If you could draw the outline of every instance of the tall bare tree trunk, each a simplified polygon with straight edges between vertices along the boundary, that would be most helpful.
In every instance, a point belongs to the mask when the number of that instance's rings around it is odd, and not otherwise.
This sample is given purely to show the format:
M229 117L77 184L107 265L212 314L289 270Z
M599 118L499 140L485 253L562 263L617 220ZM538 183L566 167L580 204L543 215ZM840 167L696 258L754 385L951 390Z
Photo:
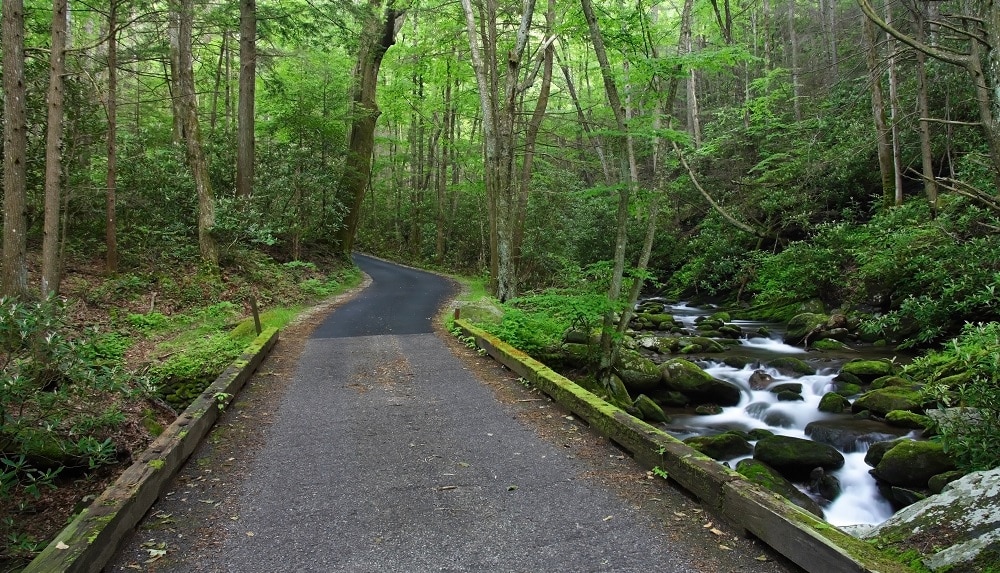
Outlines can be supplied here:
M178 34L178 92L179 107L182 114L182 124L188 165L191 170L198 201L197 221L199 248L202 260L213 268L218 266L218 248L213 232L215 221L215 200L209 176L208 161L202 146L199 124L193 65L192 42L192 34L194 11L194 0L172 0L171 7L177 12Z
M796 27L796 15L795 10L797 0L788 0L788 11L787 13L790 57L790 68L793 97L793 110L795 121L802 121L801 102L801 83L799 65L799 48Z
M346 260L350 260L359 223L364 197L368 186L374 148L374 134L376 122L380 112L375 99L379 69L385 53L396 41L396 34L402 22L404 12L395 9L391 0L382 11L383 0L370 0L368 8L371 12L362 34L355 74L355 82L352 103L352 117L346 161L339 188L339 199L347 210L344 222L339 232L339 248L341 256Z
M50 74L47 99L48 111L46 141L45 180L45 196L43 234L41 294L43 298L58 294L60 281L59 230L61 199L61 175L62 171L61 146L63 136L64 98L64 80L67 22L67 0L53 0L53 11L51 28L52 40L50 56Z
M2 31L3 57L2 62L4 99L3 152L3 213L2 278L0 282L0 295L22 297L28 295L26 253L27 244L26 187L26 149L27 143L26 96L24 48L24 9L22 0L2 0Z
M484 150L484 174L490 225L490 252L491 286L494 294L502 301L517 295L518 283L517 270L514 261L513 239L517 205L515 178L514 122L516 118L518 97L524 86L519 85L522 60L528 40L531 21L535 6L535 0L524 0L520 21L513 46L505 55L504 87L501 95L498 46L496 37L497 25L497 7L495 1L487 0L480 24L485 33L477 33L474 11L470 0L462 0L470 46L472 62L480 94L480 101L483 114ZM481 49L479 38L483 35Z
M930 117L930 109L928 97L928 81L926 63L926 53L915 49L917 84L917 100L921 155L922 176L926 198L931 209L932 217L936 216L938 193L933 160L933 154L931 144ZM925 41L926 31L926 1L918 0L915 7L916 41L921 42Z
M600 66L607 99L615 118L616 127L619 133L617 137L619 150L627 156L622 161L627 163L627 168L622 167L624 184L619 192L616 220L616 234L612 276L608 294L609 301L613 306L620 299L623 280L629 206L631 194L638 181L638 167L636 163L632 137L627 126L626 108L623 106L606 51L599 25L590 0L581 0L582 9L589 28L591 40ZM614 355L612 341L614 321L614 314L610 309L604 316L601 340L601 355L598 375L602 380L609 381Z
M535 107L527 126L517 202L513 240L514 263L518 276L521 276L526 213L530 192L536 141L547 108L551 87L555 48L553 35L555 23L555 0L548 0L546 15L546 28L545 33L548 40L542 56L542 79Z
M896 52L898 43L895 39L890 37L888 45L889 56L887 61L889 81L889 92L890 120L892 153L894 200L894 204L900 207L903 203L903 172L902 149L900 128L901 114L899 99L899 84ZM890 1L886 0L885 7L886 20L891 26L892 18L892 5Z
M116 213L117 195L117 147L116 143L117 121L117 88L118 84L117 63L117 47L118 29L117 18L118 0L111 0L108 16L108 50L107 55L108 83L105 107L108 121L106 140L106 195L105 226L106 260L106 271L110 274L117 273L119 264L119 254L117 244L117 217Z
M256 48L256 7L255 0L240 0L240 68L237 137L236 193L238 197L248 197L253 193L255 148L254 127Z
M878 46L878 36L875 25L867 18L864 24L864 33L866 48L866 61L871 92L871 104L877 139L877 149L883 198L883 203L887 206L892 205L894 198L893 165L891 130L888 124L885 111L885 100L882 84L882 74L880 68L880 58Z

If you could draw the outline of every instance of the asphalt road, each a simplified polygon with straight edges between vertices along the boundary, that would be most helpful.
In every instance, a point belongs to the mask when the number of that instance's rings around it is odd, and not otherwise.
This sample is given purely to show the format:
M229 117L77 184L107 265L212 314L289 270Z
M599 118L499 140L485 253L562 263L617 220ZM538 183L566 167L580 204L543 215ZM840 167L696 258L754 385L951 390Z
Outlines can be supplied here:
M714 539L698 548L682 544L665 519L627 501L590 475L594 469L586 460L567 454L567 444L552 443L510 410L432 331L432 319L453 291L453 284L437 276L360 256L356 261L374 282L358 296L329 315L309 338L259 447L247 447L225 461L246 457L227 473L197 459L107 571L314 572L528 572L545 571L590 572L786 571L785 565L757 557L759 546L737 553ZM689 527L695 535L712 538L699 516ZM198 522L212 504L209 526Z

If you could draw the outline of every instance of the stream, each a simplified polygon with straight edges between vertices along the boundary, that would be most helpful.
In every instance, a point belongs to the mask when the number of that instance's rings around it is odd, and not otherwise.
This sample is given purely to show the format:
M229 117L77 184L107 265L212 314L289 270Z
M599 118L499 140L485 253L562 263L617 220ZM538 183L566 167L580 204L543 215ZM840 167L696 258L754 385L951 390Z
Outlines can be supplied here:
M748 321L732 321L748 334L729 350L694 362L712 376L735 384L742 389L743 397L738 405L725 408L717 415L696 415L689 411L669 412L673 419L664 429L679 439L734 430L747 431L760 428L782 435L810 439L806 432L806 426L813 422L852 424L850 414L827 414L816 409L822 396L833 389L833 380L843 363L855 358L886 358L889 348L860 347L857 351L821 352L809 351L782 343L783 325ZM871 443L892 438L884 434L907 435L906 431L885 426L885 434L862 432L854 442L838 447L846 459L844 467L831 473L839 479L843 492L832 502L820 501L827 521L838 526L861 524L880 524L894 513L893 505L881 495L864 457ZM779 401L775 394L766 389L752 390L749 379L756 370L764 370L774 379L768 386L789 382L802 384L802 401ZM787 356L795 357L816 368L817 374L794 377L762 365L773 359ZM659 301L667 305L666 311L693 331L697 317L711 315L715 310ZM722 362L729 355L737 355L758 361L740 369ZM732 468L742 457L726 460ZM768 331L768 337L756 333L762 326Z

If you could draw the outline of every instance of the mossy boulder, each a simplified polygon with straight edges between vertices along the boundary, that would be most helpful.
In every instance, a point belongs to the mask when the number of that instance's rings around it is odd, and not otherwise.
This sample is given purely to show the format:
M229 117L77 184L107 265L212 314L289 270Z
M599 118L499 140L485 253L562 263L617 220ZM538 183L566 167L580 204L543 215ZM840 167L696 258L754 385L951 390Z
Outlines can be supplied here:
M811 375L816 374L816 369L803 361L793 357L781 357L768 362L767 365L777 370L783 374L790 376Z
M756 445L753 456L757 460L763 462L791 480L806 480L814 468L820 467L826 470L833 470L843 467L845 460L842 454L831 446L806 439L776 435L759 440Z
M902 387L888 387L870 391L857 398L852 405L852 411L857 413L867 409L874 416L885 417L890 411L899 410L914 412L922 412L923 399L919 391Z
M559 356L556 361L563 365L573 368L583 368L594 362L596 358L595 348L587 344L573 343L565 343L560 346Z
M732 319L730 313L725 311L719 311L709 316L709 319L721 322L722 323L729 323Z
M763 462L753 459L746 459L738 462L735 469L750 481L759 485L766 489L784 497L797 506L819 517L823 517L823 512L820 506L811 498L800 490L777 471Z
M823 330L829 319L828 315L817 313L804 312L794 316L788 323L784 339L785 343L792 345L797 345L803 343L806 339L814 336Z
M879 378L891 375L895 373L895 367L891 362L884 360L859 360L861 359L848 362L843 365L841 372L851 374L861 381L862 384L867 385Z
M758 440L775 435L772 431L766 429L760 428L750 430L747 434L747 440Z
M663 313L644 313L637 316L643 320L658 329L662 328L665 325L669 330L669 327L673 326L674 318L672 315Z
M838 340L829 338L825 338L810 342L810 348L822 351L846 351L853 350L847 344Z
M695 409L695 414L703 416L708 416L721 414L723 412L723 408L716 404L700 404Z
M705 336L698 336L694 337L684 337L680 338L679 343L682 349L688 347L694 347L697 349L692 352L717 353L725 351L725 347L717 341Z
M631 397L624 383L618 375L612 375L605 390L608 401L622 409L626 409L630 406L634 405Z
M728 432L711 436L702 436L685 439L684 443L704 454L714 459L721 461L741 456L749 455L753 450L753 446L743 437L737 434Z
M899 438L899 439L876 442L871 445L866 453L864 460L867 465L874 467L878 465L885 453L894 447L899 443L905 440L907 438Z
M627 388L634 393L647 393L659 386L661 375L657 365L651 360L643 356L636 351L628 349L620 349L615 366L615 371Z
M803 390L803 386L801 383L787 382L778 384L770 388L770 392L777 394L783 392L791 392L797 394L801 394Z
M822 397L818 406L818 410L822 412L837 414L841 413L850 408L850 401L836 392L828 392Z
M681 347L680 342L677 338L671 337L661 337L657 339L657 348L660 353L675 353L679 351Z
M956 469L953 459L943 450L943 445L937 442L906 440L899 442L885 453L872 472L875 477L891 485L905 487L927 488L930 478L938 474Z
M479 300L460 303L458 308L460 317L463 319L476 324L500 324L504 316L504 311L498 304L489 299L479 299Z
M661 423L669 423L670 419L656 402L644 394L640 394L634 401L634 405L642 415L642 418L648 422Z
M749 356L736 354L738 355L730 355L723 358L723 363L731 367L738 369L743 369L749 364L753 363L755 359Z
M717 404L723 406L732 406L738 404L742 396L740 388L733 384L713 377L694 364L684 359L676 358L663 363L659 368L662 380L666 389L680 393L687 397L691 403L700 404Z
M833 378L833 383L838 384L852 384L858 386L864 385L863 384L862 380L853 374L849 372L844 372L843 370Z
M890 387L908 387L913 386L913 382L903 377L892 375L888 375L876 379L870 384L870 389L878 389Z
M640 313L657 314L664 313L666 307L664 303L657 301L644 301L637 306L637 312Z
M931 477L928 481L928 488L932 494L938 494L942 492L947 484L962 478L967 474L965 472L958 470L951 470Z
M780 401L785 402L804 401L804 397L799 393L788 390L783 390L776 393L776 398Z
M886 423L892 426L903 428L923 430L931 428L934 424L933 420L930 417L908 411L900 410L894 410L887 413L885 417Z

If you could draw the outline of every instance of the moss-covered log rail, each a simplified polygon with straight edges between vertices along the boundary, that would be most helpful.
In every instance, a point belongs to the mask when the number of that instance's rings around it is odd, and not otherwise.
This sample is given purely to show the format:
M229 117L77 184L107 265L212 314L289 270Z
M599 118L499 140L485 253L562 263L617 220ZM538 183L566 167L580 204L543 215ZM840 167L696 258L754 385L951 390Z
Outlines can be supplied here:
M259 335L235 361L197 398L101 496L79 514L59 534L26 568L23 573L98 573L113 556L123 538L133 529L168 485L170 481L216 422L222 411L239 391L266 357L278 340L278 329L270 328Z
M912 573L912 569L881 554L877 549L804 511L781 497L763 489L662 431L628 414L562 376L526 354L467 322L460 319L454 323L492 357L547 394L599 432L627 449L640 464L647 468L659 467L667 472L670 478L695 495L712 511L743 532L755 536L806 570L818 573Z

